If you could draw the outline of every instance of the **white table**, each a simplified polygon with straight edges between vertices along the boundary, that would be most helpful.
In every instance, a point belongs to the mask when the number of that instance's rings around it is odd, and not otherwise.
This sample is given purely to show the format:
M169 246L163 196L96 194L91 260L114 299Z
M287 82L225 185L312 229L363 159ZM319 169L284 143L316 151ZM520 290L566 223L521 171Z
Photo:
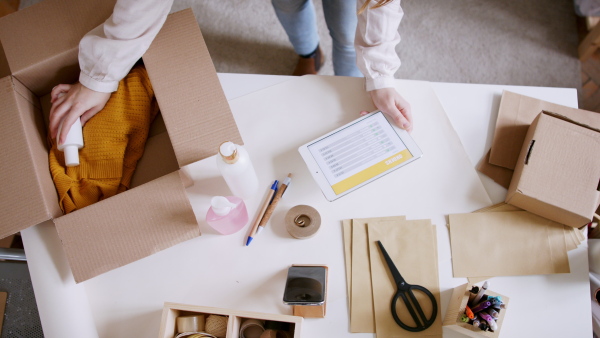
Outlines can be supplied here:
M79 331L80 336L91 336L130 337L133 327L138 327L143 336L151 336L158 332L162 302L142 302L149 295L156 299L186 303L185 294L193 298L196 290L187 286L185 290L178 289L176 300L170 291L178 287L177 278L186 278L175 266L185 264L185 256L175 265L159 254L150 260L144 259L136 263L136 280L151 279L159 274L170 276L161 288L149 287L141 283L134 286L126 282L127 276L121 268L109 273L113 278L100 276L78 285L74 284L59 240L51 223L47 222L23 231L22 234L42 322L47 337L68 337ZM592 333L589 291L587 247L586 243L569 253L571 274L541 276L497 277L492 280L493 290L511 296L511 311L507 312L502 332L503 337L590 337ZM573 89L439 83L431 83L460 138L473 165L478 163L490 146L501 92L505 89L568 106L577 107L577 92ZM219 271L208 271L202 285L215 288L214 295L206 297L206 303L186 302L190 304L216 306L231 308L241 307L245 310L254 311L265 308L284 314L290 314L290 308L281 303L278 286L285 278L286 270L282 269L277 275L241 276L232 280L219 279ZM347 323L347 311L343 311L345 299L328 299L334 305L325 319L308 319L303 323L303 337L331 337L334 331L336 337L348 336L371 337L371 334L350 334L347 327L339 323ZM290 79L290 77L234 74L220 74L221 83L229 100ZM442 289L442 314L445 314L452 287L464 283L465 279L454 279L451 275L451 264L449 255L440 260L440 285ZM506 191L481 174L483 183L493 203L503 201ZM177 252L192 252L197 246L212 240L209 233L206 237L178 244ZM329 270L343 275L343 253L340 249ZM302 263L303 255L276 252L272 254L290 256L294 263ZM140 299L139 304L125 303L116 295L128 295L127 299ZM447 237L438 239L438 246L449 247ZM261 299L264 303L253 305L242 300L247 299ZM226 292L228 288L244 291L228 297ZM456 337L460 335L444 330L445 336ZM114 283L114 276L119 276L124 283ZM287 241L285 231L276 235ZM227 269L237 269L234 260ZM338 236L332 240L341 241L341 227ZM97 290L111 290L103 295ZM323 327L328 327L327 334L322 334ZM217 259L207 254L206 259ZM269 245L263 242L255 245Z

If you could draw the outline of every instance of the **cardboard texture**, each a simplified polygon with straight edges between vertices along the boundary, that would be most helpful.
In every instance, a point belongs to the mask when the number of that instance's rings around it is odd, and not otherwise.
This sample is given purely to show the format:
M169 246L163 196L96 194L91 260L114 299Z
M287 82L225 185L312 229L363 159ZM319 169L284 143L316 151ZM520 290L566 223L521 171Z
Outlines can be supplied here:
M486 155L479 164L477 170L482 173L489 177L501 186L508 189L513 175L513 170L509 169L489 163L491 150L486 153Z
M496 322L498 328L495 332L487 331L483 331L475 327L471 324L462 322L460 319L465 310L468 301L470 290L473 284L467 283L454 288L443 323L443 326L455 331L471 337L482 337L497 338L500 334L506 313L507 309L503 309L499 311L499 316ZM501 296L504 304L506 304L507 308L510 300L507 296L494 292L490 290L486 290L486 295L493 296Z
M557 223L525 211L504 211L464 214L449 214L453 271L454 277L468 277L526 275L564 273L570 272L568 257L564 237L564 226ZM482 254L485 258L485 264L481 264Z
M0 198L1 221L0 239L48 219L53 219L57 227L76 281L80 282L199 235L196 219L184 192L179 173L180 166L212 156L220 143L229 140L242 144L241 139L192 11L186 10L169 15L160 32L143 58L154 88L162 114L153 125L144 156L140 161L132 180L134 189L65 216L60 212L56 191L49 172L47 136L48 93L55 84L76 82L79 74L77 55L79 41L84 34L104 21L112 12L115 1L105 1L93 5L73 0L47 0L0 19L0 40L10 75L0 79L0 98L4 104L0 107L0 140L9 145L0 155L5 183Z
M442 325L438 265L436 230L429 220L411 220L409 221L394 221L372 222L368 223L368 236L370 256L372 285L377 337L442 337ZM390 309L390 305L396 291L396 286L377 244L377 240L380 240L404 279L410 284L420 285L428 289L434 296L438 304L436 318L431 327L421 332L410 332L402 328L395 322ZM431 302L423 293L415 292L415 296L421 305L423 311L427 316L433 312ZM413 325L413 320L404 306L398 305L398 315L402 322ZM403 304L400 299L399 304Z
M11 73L38 96L48 93L58 83L72 83L77 81L79 73L78 60L78 44L82 37L89 31L102 23L111 15L116 1L112 0L91 3L71 0L46 0L0 19L0 38Z
M506 202L560 223L574 227L580 227L590 222L600 200L600 130L579 124L562 116L543 111L532 123L527 133L507 195Z
M391 217L383 217L363 219L352 219L352 243L351 264L352 288L350 294L350 331L354 333L375 333L375 321L373 305L373 299L371 279L371 270L369 258L369 253L367 223L388 220L405 220L405 216L395 216Z
M526 96L507 91L504 91L501 99L495 131L491 149L490 160L491 164L514 170L529 126L540 112L543 110L563 115L571 119L598 129L600 128L600 114L593 112L572 108L536 99Z

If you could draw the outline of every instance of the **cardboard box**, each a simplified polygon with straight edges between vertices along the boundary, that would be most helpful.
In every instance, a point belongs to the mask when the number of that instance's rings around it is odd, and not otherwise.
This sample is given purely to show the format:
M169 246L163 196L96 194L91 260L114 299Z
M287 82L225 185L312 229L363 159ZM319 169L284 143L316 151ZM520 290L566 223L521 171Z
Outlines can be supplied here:
M595 128L600 129L600 113L583 110L560 105L507 91L503 91L498 114L494 136L491 149L489 163L509 169L514 170L516 166L518 157L529 126L541 111L549 111L566 117L573 120Z
M76 82L79 76L78 43L84 34L107 19L111 14L115 1L89 2L73 0L47 0L0 19L0 76L0 144L5 145L0 157L3 186L0 196L0 238L50 219L55 223L76 281L80 282L200 235L196 219L181 182L179 168L215 154L219 144L224 141L242 142L194 15L190 9L171 14L143 58L163 117L156 119L150 133L144 155L138 164L130 190L64 216L57 203L57 194L48 168L47 122L44 117L50 108L49 93L55 84Z
M562 116L544 111L533 121L526 135L506 199L508 203L557 222L574 227L580 227L590 222L600 201L600 131Z
M465 311L466 306L468 302L469 295L472 285L467 283L456 287L453 291L443 323L443 326L455 331L471 337L482 337L497 338L500 334L501 329L507 309L501 309L499 312L499 316L496 322L498 328L495 332L487 331L483 331L469 323L462 322L461 318ZM486 289L485 294L489 296L501 296L504 304L508 307L509 298L505 296Z
M240 337L240 330L241 324L244 319L254 319L274 321L290 323L290 337L297 338L301 338L301 325L303 321L303 317L284 315L259 313L246 311L189 305L173 303L165 303L163 310L159 334L158 338L172 338L176 336L176 318L179 316L186 316L200 314L208 315L213 314L228 316L227 331L226 338L236 338Z

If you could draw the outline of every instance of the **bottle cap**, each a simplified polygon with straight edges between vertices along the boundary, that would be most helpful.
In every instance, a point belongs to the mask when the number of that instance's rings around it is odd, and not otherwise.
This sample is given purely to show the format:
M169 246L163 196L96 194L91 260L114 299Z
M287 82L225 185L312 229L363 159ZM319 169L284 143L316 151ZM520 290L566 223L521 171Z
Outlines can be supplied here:
M232 142L228 141L223 143L222 143L219 148L219 152L225 162L229 164L232 164L238 161L238 154L236 145Z
M236 207L237 205L231 202L226 198L222 196L216 196L211 199L211 206L215 214L220 216L224 216L228 214L231 210L232 209Z
M78 166L79 164L79 158L78 149L77 145L67 145L68 146L65 146L63 152L64 150L65 165L69 167Z

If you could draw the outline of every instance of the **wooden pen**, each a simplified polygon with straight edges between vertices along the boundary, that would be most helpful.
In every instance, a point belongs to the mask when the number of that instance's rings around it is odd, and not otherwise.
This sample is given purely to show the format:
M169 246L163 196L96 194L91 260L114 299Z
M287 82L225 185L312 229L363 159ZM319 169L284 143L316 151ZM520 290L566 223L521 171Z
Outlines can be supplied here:
M275 208L281 199L291 182L292 174L291 172L283 181L279 189L275 195L272 201L265 212L265 213L259 224L255 235L257 235L264 227L269 220Z

